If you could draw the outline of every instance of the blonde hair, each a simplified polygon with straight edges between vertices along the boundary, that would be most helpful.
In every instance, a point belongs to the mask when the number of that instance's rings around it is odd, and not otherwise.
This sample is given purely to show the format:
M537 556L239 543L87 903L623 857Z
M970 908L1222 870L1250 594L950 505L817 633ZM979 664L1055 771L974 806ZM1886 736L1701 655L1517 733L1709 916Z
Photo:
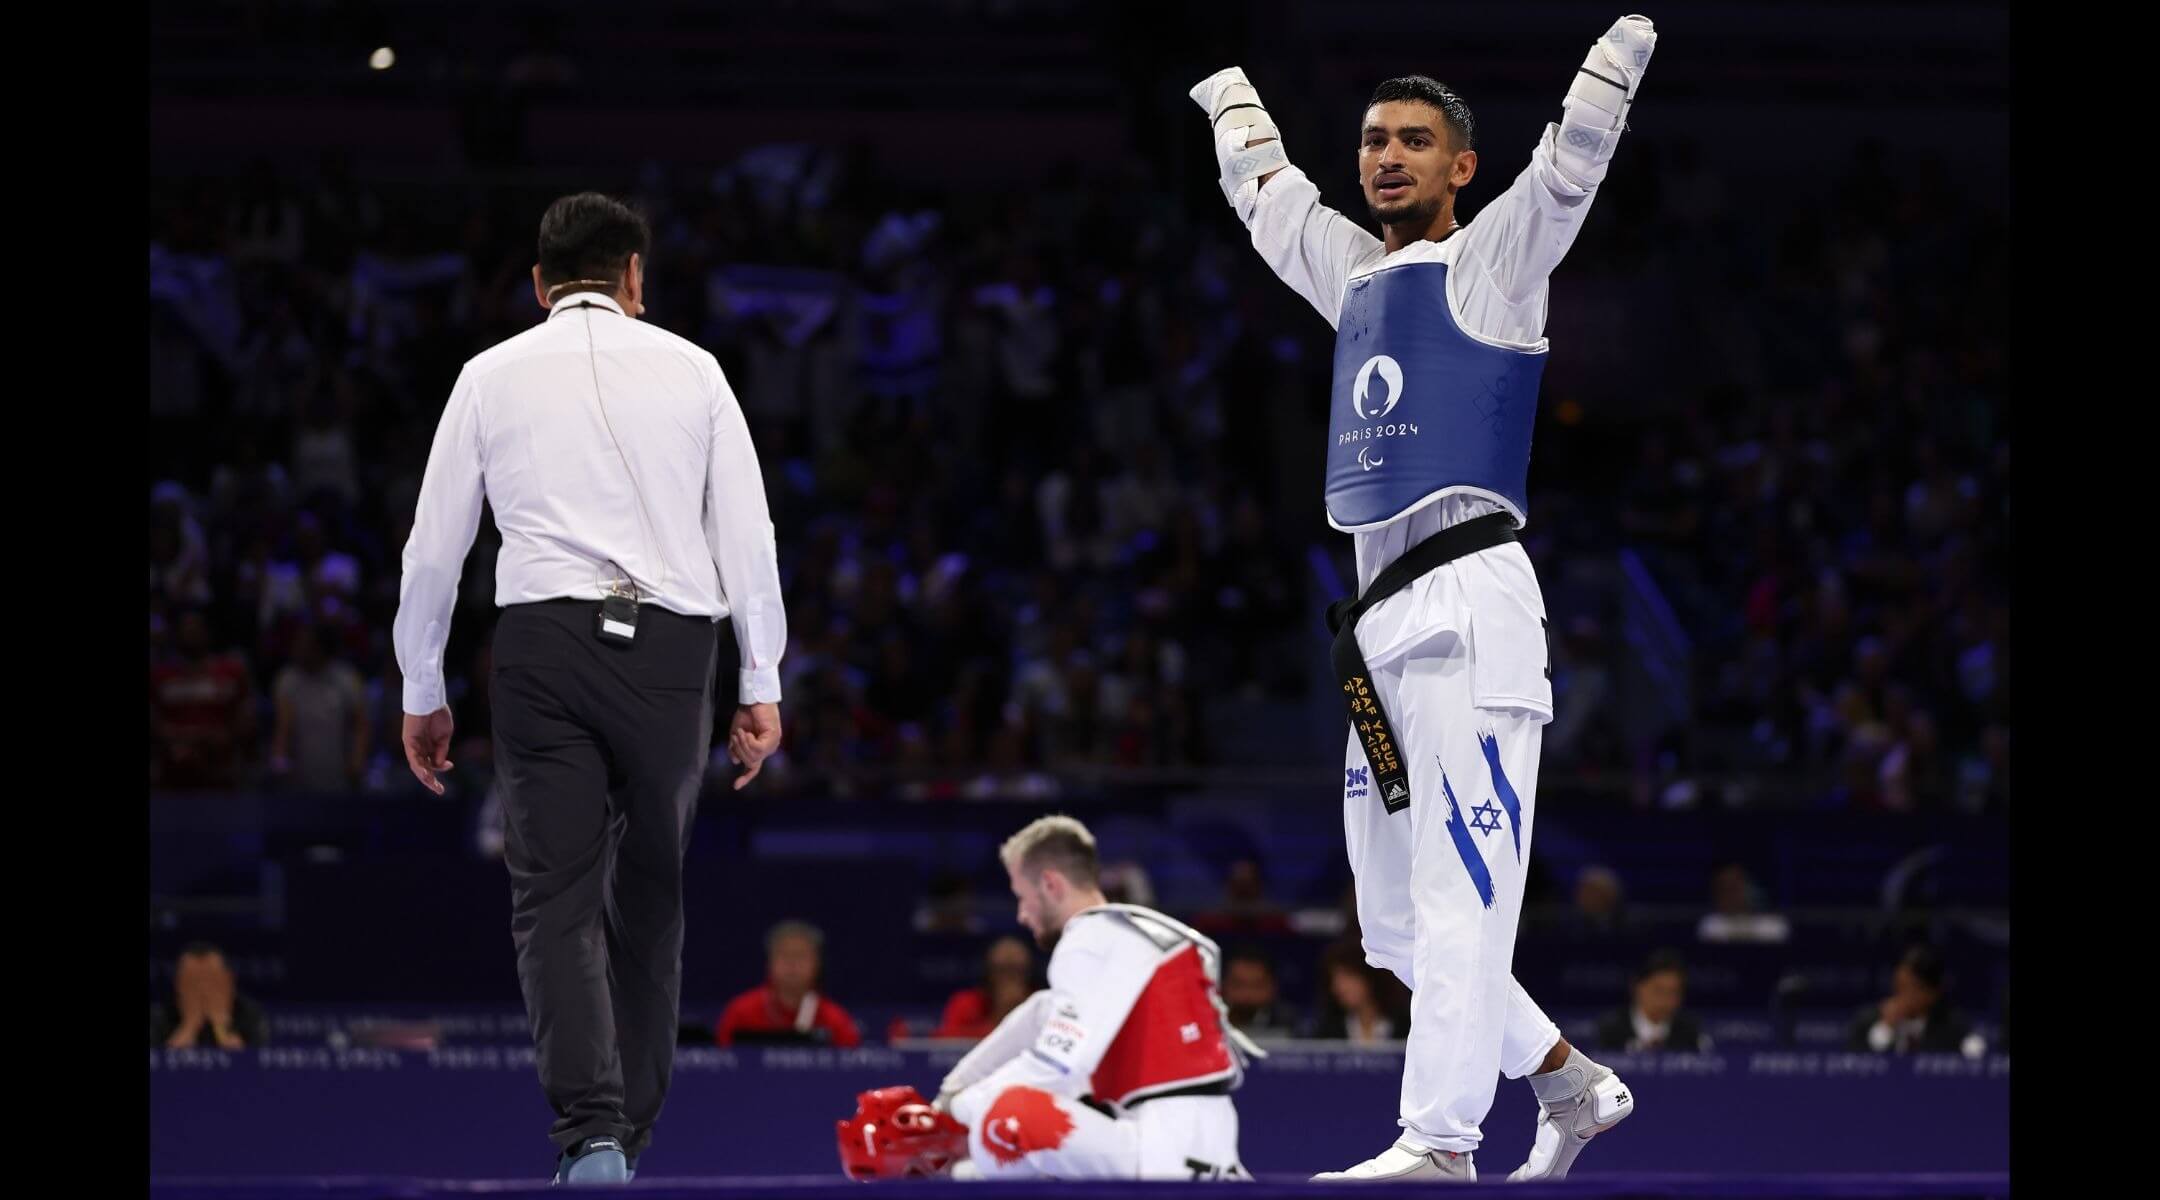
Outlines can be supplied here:
M1009 871L1035 873L1047 868L1055 868L1073 884L1092 887L1098 885L1099 875L1096 840L1083 824L1070 816L1059 814L1037 819L1007 839L1000 848L1000 858Z

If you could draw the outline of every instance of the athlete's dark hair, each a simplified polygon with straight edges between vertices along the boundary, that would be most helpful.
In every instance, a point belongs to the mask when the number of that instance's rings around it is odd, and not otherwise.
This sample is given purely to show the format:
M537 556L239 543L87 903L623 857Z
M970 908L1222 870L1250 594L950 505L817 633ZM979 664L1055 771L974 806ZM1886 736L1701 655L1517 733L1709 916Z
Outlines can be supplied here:
M1414 101L1426 103L1441 112L1450 131L1451 148L1457 152L1473 149L1475 140L1475 121L1471 110L1458 94L1442 83L1424 75L1407 75L1380 82L1367 106L1394 101Z

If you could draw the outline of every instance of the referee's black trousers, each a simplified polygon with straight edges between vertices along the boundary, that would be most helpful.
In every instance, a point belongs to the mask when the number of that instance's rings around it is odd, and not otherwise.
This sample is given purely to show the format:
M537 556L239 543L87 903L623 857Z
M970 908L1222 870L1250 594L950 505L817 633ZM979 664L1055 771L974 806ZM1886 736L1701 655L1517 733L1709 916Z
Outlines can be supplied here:
M505 607L493 641L493 736L512 890L512 932L541 1082L556 1116L550 1137L562 1149L594 1136L615 1135L633 1158L645 1148L669 1087L678 1028L684 923L682 892L683 864L713 732L715 667L727 659L720 683L732 707L735 680L733 638L721 638L715 622L642 605L632 645L604 643L595 635L598 602L563 600Z

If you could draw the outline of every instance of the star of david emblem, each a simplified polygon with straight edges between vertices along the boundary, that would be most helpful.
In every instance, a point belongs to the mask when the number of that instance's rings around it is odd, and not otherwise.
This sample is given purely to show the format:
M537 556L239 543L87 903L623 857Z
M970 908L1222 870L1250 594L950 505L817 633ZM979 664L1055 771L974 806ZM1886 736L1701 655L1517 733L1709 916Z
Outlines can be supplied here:
M1499 811L1492 803L1488 802L1473 808L1473 817L1470 823L1473 828L1487 835L1500 830Z

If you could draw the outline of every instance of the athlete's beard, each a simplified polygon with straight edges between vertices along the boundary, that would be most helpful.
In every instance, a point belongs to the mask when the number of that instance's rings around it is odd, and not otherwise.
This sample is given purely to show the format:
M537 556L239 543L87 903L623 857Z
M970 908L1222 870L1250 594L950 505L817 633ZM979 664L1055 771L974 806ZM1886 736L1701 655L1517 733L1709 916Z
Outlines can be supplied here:
M1439 214L1442 204L1442 197L1429 197L1425 199L1399 203L1384 210L1368 201L1368 211L1374 221L1384 227L1402 223L1419 224L1430 224Z
M1047 954L1053 952L1062 935L1062 925L1057 928L1047 930L1036 935L1034 939L1039 949Z

